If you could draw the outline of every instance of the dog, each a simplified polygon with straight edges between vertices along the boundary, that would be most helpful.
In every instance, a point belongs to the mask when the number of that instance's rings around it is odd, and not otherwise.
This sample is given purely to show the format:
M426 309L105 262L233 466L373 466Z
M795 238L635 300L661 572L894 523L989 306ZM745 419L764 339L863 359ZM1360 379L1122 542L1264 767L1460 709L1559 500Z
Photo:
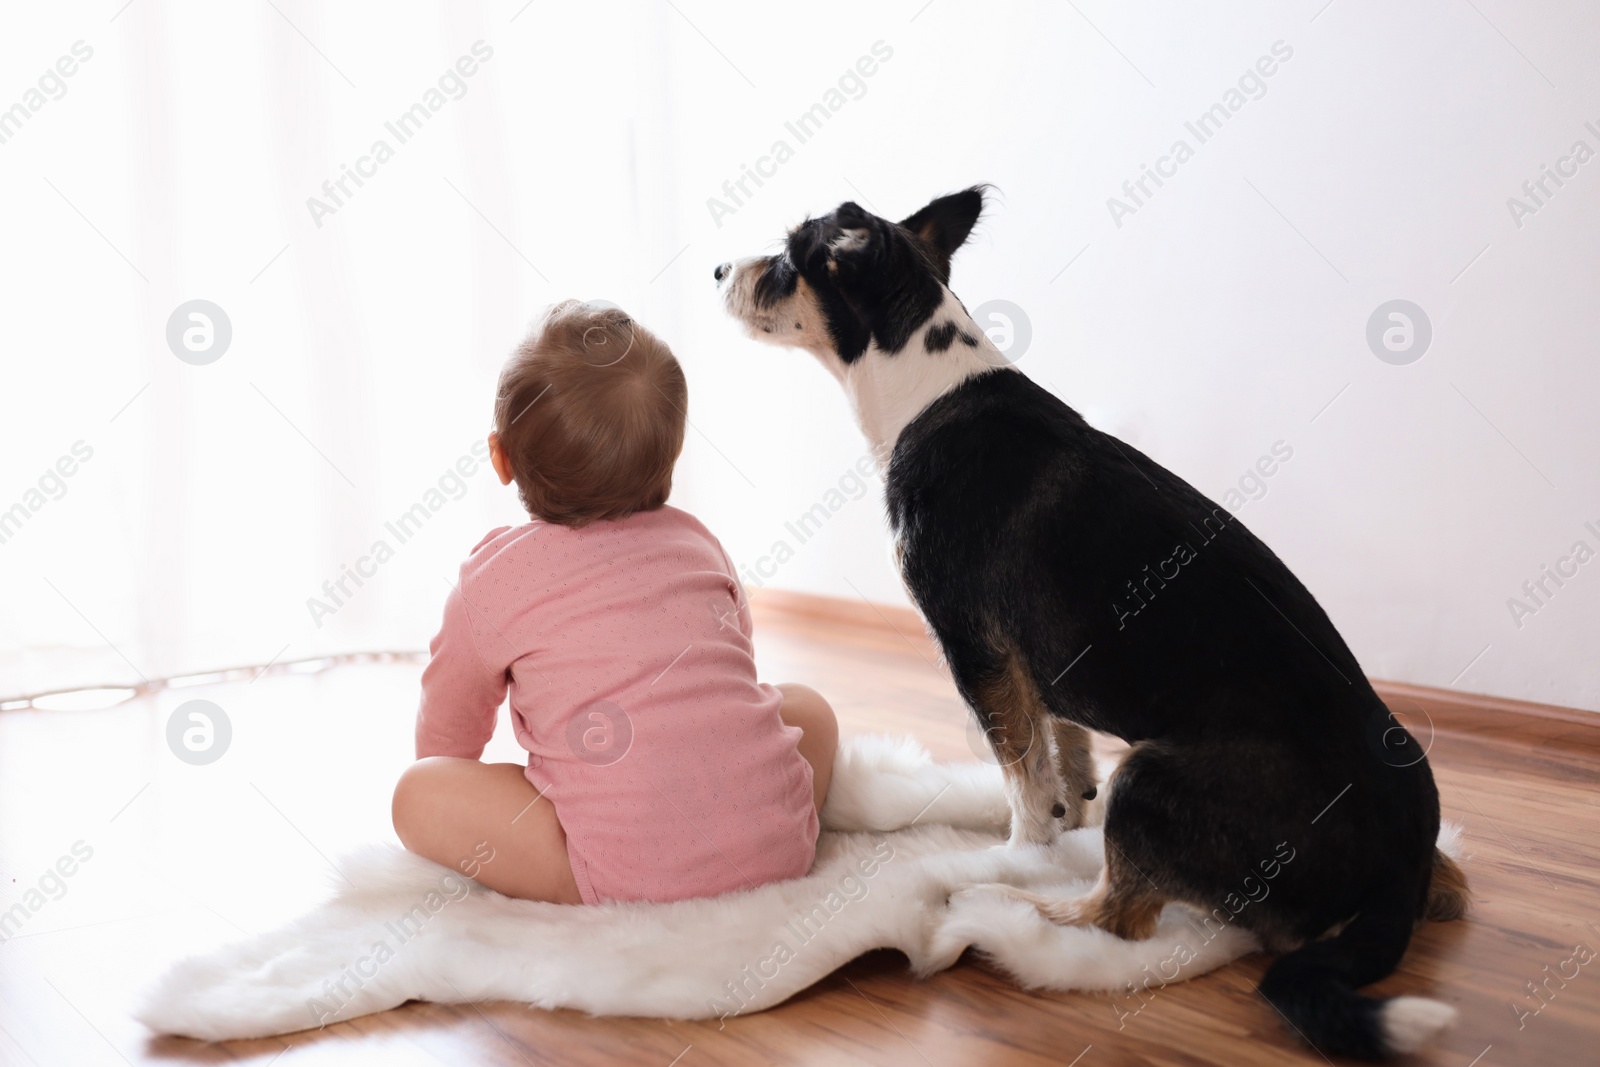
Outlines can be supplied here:
M1104 823L1106 862L1099 884L1083 899L1052 900L1007 887L980 887L1027 900L1054 923L1097 926L1127 940L1151 937L1163 907L1173 900L1233 918L1277 954L1258 991L1320 1051L1378 1060L1418 1048L1455 1018L1449 1005L1420 997L1366 998L1355 990L1395 971L1417 922L1461 916L1469 899L1462 871L1438 849L1439 799L1423 747L1391 716L1325 612L1279 558L1238 519L1134 447L1090 426L1080 415L1008 362L949 288L951 260L984 212L986 185L940 197L896 224L849 202L790 231L781 251L715 267L726 310L758 341L808 350L840 381L884 474L887 511L902 577L1007 776L1014 845L1049 843L1080 824L1096 787L1087 731L1110 733L1132 745L1110 781Z

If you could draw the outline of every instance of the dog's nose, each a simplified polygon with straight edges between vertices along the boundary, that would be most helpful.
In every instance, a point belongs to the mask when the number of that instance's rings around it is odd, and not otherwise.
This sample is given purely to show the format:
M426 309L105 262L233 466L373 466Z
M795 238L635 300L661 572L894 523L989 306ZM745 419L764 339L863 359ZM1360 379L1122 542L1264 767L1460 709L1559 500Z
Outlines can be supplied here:
M731 272L732 268L732 263L724 262L715 267L713 273L715 281L719 283L725 279Z

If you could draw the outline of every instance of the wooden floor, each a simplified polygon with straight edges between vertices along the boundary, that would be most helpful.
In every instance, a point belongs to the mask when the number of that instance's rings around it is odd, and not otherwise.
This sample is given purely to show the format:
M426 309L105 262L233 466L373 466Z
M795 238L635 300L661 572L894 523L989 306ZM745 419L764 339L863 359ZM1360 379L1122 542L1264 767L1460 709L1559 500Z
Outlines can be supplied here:
M340 850L388 835L389 784L408 760L418 665L348 667L160 694L105 710L0 712L0 913L41 885L43 902L0 947L0 1065L231 1064L638 1064L687 1067L714 1064L1231 1064L1320 1064L1325 1058L1295 1042L1253 990L1266 962L1257 956L1161 991L1122 1028L1107 997L1024 993L971 959L928 981L911 980L898 953L869 954L777 1010L718 1024L591 1018L500 1003L454 1006L422 1004L277 1040L212 1045L152 1037L129 1015L135 989L174 957L281 923L319 898ZM1600 753L1573 730L1559 742L1459 735L1440 728L1430 751L1447 816L1464 823L1476 908L1466 921L1421 930L1400 971L1375 991L1427 994L1459 1006L1462 1024L1418 1062L1455 1067L1600 1063L1600 959L1580 965L1600 944ZM834 701L846 733L888 731L915 734L941 759L974 758L965 714L920 630L852 625L762 611L757 633L764 678L810 682ZM165 721L177 704L198 697L221 704L234 726L229 753L210 767L182 765L166 748ZM77 856L67 877L46 875L77 846ZM503 731L490 757L515 758ZM1560 971L1542 1000L1526 990Z

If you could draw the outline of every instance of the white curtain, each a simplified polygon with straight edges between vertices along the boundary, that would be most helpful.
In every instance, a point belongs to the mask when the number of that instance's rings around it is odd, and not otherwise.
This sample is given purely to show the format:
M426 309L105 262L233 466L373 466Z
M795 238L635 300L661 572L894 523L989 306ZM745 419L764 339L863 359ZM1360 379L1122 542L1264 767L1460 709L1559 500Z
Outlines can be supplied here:
M7 13L4 70L29 73L44 103L7 126L0 161L5 201L0 449L0 699L70 687L116 684L356 650L423 648L458 563L488 528L525 519L480 458L499 363L541 306L570 295L612 300L646 317L650 275L673 254L672 234L646 200L661 191L640 174L671 171L662 137L663 13L658 5L323 5L291 0L234 5L138 0L92 12L21 8ZM168 317L197 298L219 307L232 329L227 349L210 363L185 362L168 343ZM208 320L181 318L195 346L220 336L220 316L202 309Z

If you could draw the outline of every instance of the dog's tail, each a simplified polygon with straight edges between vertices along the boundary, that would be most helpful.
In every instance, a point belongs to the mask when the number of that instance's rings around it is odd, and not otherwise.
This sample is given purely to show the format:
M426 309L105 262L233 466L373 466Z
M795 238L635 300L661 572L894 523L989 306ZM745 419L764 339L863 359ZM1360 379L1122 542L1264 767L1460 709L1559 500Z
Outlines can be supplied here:
M1385 977L1397 967L1408 944L1418 915L1415 894L1399 890L1365 909L1334 938L1312 942L1278 959L1267 969L1258 991L1281 1013L1295 1031L1323 1054L1376 1060L1416 1051L1456 1020L1456 1010L1441 1001L1411 996L1376 999L1357 994L1356 989Z
M1431 879L1424 916L1428 921L1451 921L1461 918L1466 912L1470 898L1470 893L1465 874L1457 863L1442 850L1436 849L1434 853Z

